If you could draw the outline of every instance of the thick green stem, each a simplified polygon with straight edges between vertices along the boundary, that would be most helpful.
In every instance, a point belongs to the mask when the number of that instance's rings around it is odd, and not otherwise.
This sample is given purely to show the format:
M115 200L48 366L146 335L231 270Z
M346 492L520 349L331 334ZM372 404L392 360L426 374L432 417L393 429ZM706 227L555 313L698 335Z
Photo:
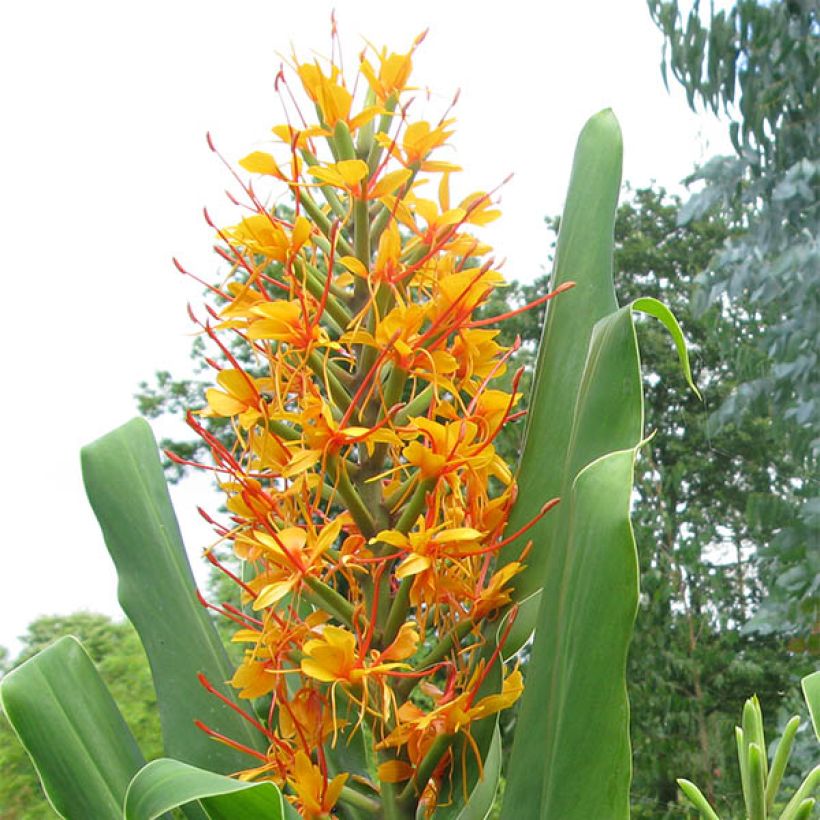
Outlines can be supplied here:
M403 579L389 609L387 617L381 632L381 644L386 647L392 643L406 619L410 604L410 593L414 579L412 575ZM395 529L404 534L410 531L415 523L425 503L427 494L435 485L435 479L424 479L420 483L401 515L396 525Z
M385 499L385 505L388 510L391 511L397 506L402 499L406 497L412 486L416 480L416 476L414 475L402 482L395 492Z
M367 200L362 198L355 200L353 212L354 226L354 237L355 255L369 270L371 253L370 234L370 227Z
M378 212L372 221L371 234L371 242L376 245L383 231L387 226L391 217L392 211L384 205L380 205ZM402 187L402 191L409 191L413 184L419 169L414 167L411 175Z
M392 123L393 115L398 99L394 93L385 103L385 113L380 117L378 129L378 133L386 134L389 130ZM376 170L380 162L383 149L377 141L373 138L367 160L371 175Z
M419 485L403 511L396 524L395 529L403 534L407 534L414 525L424 506L427 494L434 488L436 483L435 479L428 478L420 481Z
M301 434L288 425L283 422L268 419L267 424L268 429L277 437L288 441L296 441L301 439Z
M356 146L356 157L363 159L367 159L374 143L375 119L371 120L359 128ZM368 108L376 104L376 95L372 88L368 88L365 98L364 107ZM371 173L375 168L370 168Z
M340 160L350 160L356 158L356 150L347 124L340 119L336 124L334 130L334 140L336 144Z
M331 587L316 578L308 576L304 579L306 583L315 596L320 599L325 609L334 615L348 627L352 629L353 617L353 607L350 602Z
M329 292L325 300L325 309L342 331L346 329L353 318L349 311ZM306 271L305 284L310 293L318 300L323 298L325 287L325 279L319 270L309 263L305 262L304 266Z
M309 356L307 362L313 372L321 379L326 381L331 397L338 407L345 411L349 408L351 401L351 397L342 383L341 378L344 374L336 372L337 368L330 362L325 361L314 349Z
M383 418L391 408L400 402L409 373L395 366L390 373L384 388L383 403L377 414L377 420ZM381 469L388 451L388 446L384 441L375 445L373 454L368 460L368 466L375 474Z
M415 816L415 805L403 804L401 803L396 784L381 782L380 787L382 812L380 816L385 820L412 820ZM388 762L394 759L392 756L382 753L379 757L380 762Z
M328 465L335 473L335 482L337 490L351 516L365 538L371 538L375 536L377 530L369 509L356 488L352 483L346 471L334 456L329 456Z
M364 811L371 817L378 815L381 807L379 802L362 794L351 787L343 786L339 798L341 802Z
M315 224L329 241L333 229L333 225L330 219L321 209L314 199L302 188L299 194L300 201L305 210ZM338 249L345 255L353 255L353 249L348 241L339 233L336 240Z
M402 579L389 611L382 633L381 643L383 647L389 646L395 639L402 625L406 619L410 604L410 594L415 576L409 576Z
M430 404L434 396L434 390L432 385L428 385L428 387L423 390L414 398L401 410L395 415L395 423L400 426L407 424L411 417L420 415L426 411Z

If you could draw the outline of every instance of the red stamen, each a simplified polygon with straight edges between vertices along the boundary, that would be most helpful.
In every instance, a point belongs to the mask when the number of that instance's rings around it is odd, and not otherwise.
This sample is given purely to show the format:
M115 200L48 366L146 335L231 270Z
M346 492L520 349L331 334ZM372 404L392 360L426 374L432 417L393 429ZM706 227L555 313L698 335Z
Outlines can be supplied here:
M467 707L471 707L480 688L493 665L500 656L503 646L509 636L511 630L517 617L519 609L519 605L515 604L510 609L506 625L504 631L486 665L479 675L475 685L467 698Z
M197 677L200 683L210 694L214 695L226 705L241 716L258 730L266 735L270 740L274 740L274 734L269 730L255 718L251 716L229 698L221 693L211 684L203 673L198 673Z
M200 720L194 720L194 724L201 730L214 739L230 747L254 757L266 763L268 762L267 757L253 749L229 738L216 731L211 729Z
M470 329L500 322L513 317L543 304L558 295L574 287L576 282L570 281L560 285L554 290L523 306L511 311L496 316L470 322L466 327Z
M205 557L209 562L237 584L254 599L258 598L258 593L249 586L240 578L235 574L229 570L214 556L212 551L206 551Z
M539 521L560 502L560 498L556 497L545 503L533 519L514 533L495 545L495 549L499 549L516 539L521 535L525 533Z

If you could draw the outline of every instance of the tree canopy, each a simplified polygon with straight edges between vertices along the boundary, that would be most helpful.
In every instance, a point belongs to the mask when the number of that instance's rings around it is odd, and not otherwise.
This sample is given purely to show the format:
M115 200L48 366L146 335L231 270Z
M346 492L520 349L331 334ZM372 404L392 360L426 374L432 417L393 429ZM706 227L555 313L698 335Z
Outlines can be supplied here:
M712 429L733 424L743 413L768 414L788 438L794 457L792 476L795 515L764 555L770 592L751 627L767 632L777 629L793 637L793 648L820 650L817 629L820 597L820 499L817 486L818 426L820 419L820 375L817 340L820 329L820 212L818 206L820 167L817 151L820 116L817 93L820 42L816 3L811 0L740 0L730 7L704 15L696 1L684 15L676 0L649 0L650 13L664 37L662 68L665 81L670 73L684 87L690 107L702 106L725 119L736 154L713 158L690 177L697 190L679 213L683 224L719 207L733 231L702 266L693 300L697 312L729 304L746 311L759 330L736 345L734 358L739 381L712 414ZM763 517L771 511L763 505L758 512Z

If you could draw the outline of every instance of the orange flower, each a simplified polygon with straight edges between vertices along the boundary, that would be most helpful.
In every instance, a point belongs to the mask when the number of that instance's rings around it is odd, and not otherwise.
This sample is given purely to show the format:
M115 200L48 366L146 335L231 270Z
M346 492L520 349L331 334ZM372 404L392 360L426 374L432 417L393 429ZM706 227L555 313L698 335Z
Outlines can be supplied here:
M312 820L327 817L332 811L338 801L345 783L349 775L345 773L338 775L329 781L318 766L314 765L306 753L300 750L296 753L292 775L288 779L288 783L296 793L296 798L295 802L304 820Z

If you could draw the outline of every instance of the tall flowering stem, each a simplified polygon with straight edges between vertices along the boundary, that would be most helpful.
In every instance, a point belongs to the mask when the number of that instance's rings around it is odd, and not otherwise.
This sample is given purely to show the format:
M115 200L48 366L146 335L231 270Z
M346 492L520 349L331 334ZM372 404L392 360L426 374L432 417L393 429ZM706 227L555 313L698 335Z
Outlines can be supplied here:
M258 701L246 716L268 741L267 753L253 757L241 778L276 781L304 818L327 817L341 804L391 817L413 817L421 801L429 812L450 799L457 751L474 749L470 724L512 705L524 689L518 669L504 669L502 691L479 698L478 689L502 653L484 649L486 627L510 602L511 584L525 557L495 569L496 552L514 536L505 527L517 491L511 470L492 444L506 421L518 417L517 377L507 391L497 386L513 351L498 344L498 331L476 313L502 281L487 245L472 232L500 216L491 191L451 199L451 180L461 169L439 155L453 133L449 111L435 121L413 118L421 94L410 86L412 58L422 34L407 53L363 52L351 86L338 59L293 63L276 78L287 121L275 127L272 151L255 151L242 160L242 220L218 231L218 252L231 267L199 325L218 350L211 360L217 385L206 391L206 406L188 418L210 447L231 520L218 526L219 537L242 563L242 573L224 570L240 586L244 607L221 609L238 626L233 640L245 645L244 656L231 681L241 698ZM338 773L328 763L336 748L360 732L374 750L367 774ZM230 442L212 435L200 418L229 419Z

